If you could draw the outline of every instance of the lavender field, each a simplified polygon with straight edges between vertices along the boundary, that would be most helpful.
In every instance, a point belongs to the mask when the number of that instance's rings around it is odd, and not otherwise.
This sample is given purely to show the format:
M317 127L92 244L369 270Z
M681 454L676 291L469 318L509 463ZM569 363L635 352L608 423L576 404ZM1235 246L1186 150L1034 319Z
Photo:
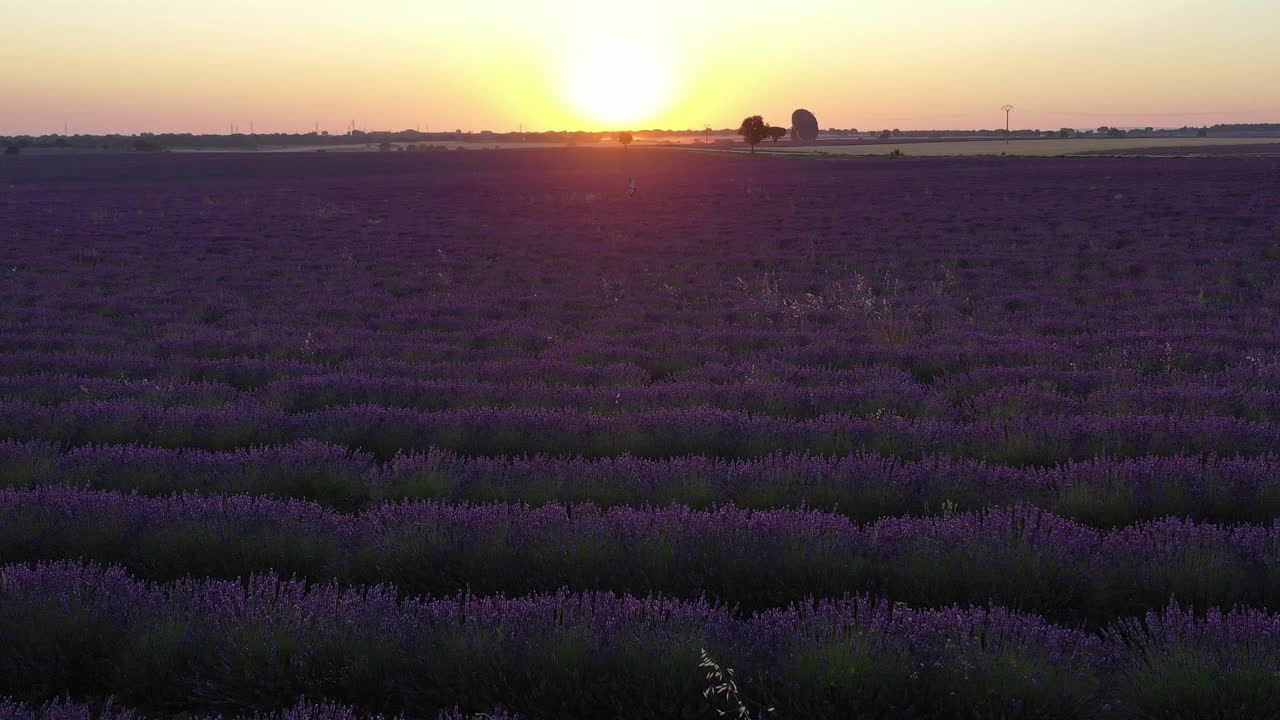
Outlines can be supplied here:
M823 159L556 147L514 151L380 154L15 156L0 158L0 699L0 720L256 717L289 720L384 718L712 718L740 707L710 696L700 651L732 669L752 717L817 718L1280 718L1280 157Z

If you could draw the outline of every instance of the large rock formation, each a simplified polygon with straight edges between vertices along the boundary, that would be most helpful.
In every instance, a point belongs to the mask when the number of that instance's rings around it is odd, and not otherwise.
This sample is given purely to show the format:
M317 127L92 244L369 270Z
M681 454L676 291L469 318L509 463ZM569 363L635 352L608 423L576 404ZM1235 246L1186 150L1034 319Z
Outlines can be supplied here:
M797 109L792 113L791 130L792 140L796 142L814 142L819 134L819 127L817 119L810 111L803 109Z

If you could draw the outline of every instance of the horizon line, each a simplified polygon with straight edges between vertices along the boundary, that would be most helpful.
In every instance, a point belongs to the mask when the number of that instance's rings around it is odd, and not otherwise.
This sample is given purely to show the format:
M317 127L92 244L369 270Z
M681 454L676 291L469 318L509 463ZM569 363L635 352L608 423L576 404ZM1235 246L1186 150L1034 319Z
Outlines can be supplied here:
M79 137L124 137L174 135L184 135L199 137L310 136L335 138L350 136L355 133L363 135L386 135L407 134L430 135L530 135L563 134L602 135L621 133L669 133L692 134L736 132L733 127L717 128L619 128L604 130L566 129L526 130L455 129L451 130L384 129L370 130L359 129L335 132L324 130L297 130L238 132L232 133L183 130L157 130L90 132L53 131L40 134L25 132L10 134L0 131L0 137L12 138ZM853 127L843 128L836 127L820 128L821 133L840 132L872 133L892 130L908 133L930 133L947 132L970 133L1003 133L1006 129L995 127L972 128L944 127L900 129L869 126L865 129ZM1280 130L1280 117L1276 121L1258 122L1221 122L1213 125L1195 124L1171 125L1105 125L1097 127L1113 127L1119 129L1150 129L1157 131L1222 127L1261 127L1276 126ZM1011 134L1063 129L1095 131L1095 127L1079 127L1063 126L1059 128L1015 128L1008 130Z

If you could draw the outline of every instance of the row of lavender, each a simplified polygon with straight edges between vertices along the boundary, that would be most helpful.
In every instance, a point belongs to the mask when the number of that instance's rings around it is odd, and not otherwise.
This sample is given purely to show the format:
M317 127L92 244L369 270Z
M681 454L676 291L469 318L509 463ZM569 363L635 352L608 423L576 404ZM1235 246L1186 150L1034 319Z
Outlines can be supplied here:
M0 697L0 720L143 720L147 716L132 708L127 708L110 700L98 703L77 703L61 698L43 703L26 703L10 698ZM199 715L183 715L188 720L404 720L404 715L397 715L392 718L329 702L314 702L302 698L296 705L277 711L258 712L228 716L221 714ZM457 708L438 711L433 720L520 720L520 716L501 709L479 713L466 713Z
M289 445L216 452L136 446L92 446L67 449L45 441L0 441L0 486L17 489L68 487L163 496L176 493L221 494L306 499L326 507L353 510L401 500L431 500L467 504L499 502L537 507L552 502L573 505L656 507L679 505L700 511L733 506L746 509L813 508L866 523L882 517L979 511L990 506L1029 505L1094 526L1112 527L1169 516L1219 523L1268 523L1280 515L1280 459L1271 454L1252 458L1148 457L1126 460L1094 459L1047 467L1012 467L941 456L912 462L873 454L828 458L799 455L773 455L754 460L734 461L698 456L655 460L628 456L592 460L543 456L492 458L462 456L442 450L401 454L382 464L366 453L312 441Z
M23 351L0 352L0 376L12 378L46 376L79 377L87 381L153 381L161 386L186 383L225 386L238 391L260 391L268 387L301 388L315 383L358 381L377 387L377 383L401 381L409 391L414 383L443 382L569 387L585 390L652 386L650 372L630 362L612 362L588 364L549 358L495 361L475 358L440 362L415 362L383 358L345 362L340 372L323 362L250 357L223 359L141 355L131 352L113 354ZM1074 363L1007 366L977 362L965 369L923 379L891 364L863 364L819 361L817 365L791 364L774 357L747 363L708 362L665 376L665 384L720 386L748 383L775 383L801 389L884 383L903 389L914 386L911 394L938 392L951 404L1006 386L1030 385L1079 399L1094 393L1139 386L1154 392L1190 385L1211 388L1247 388L1263 391L1280 389L1280 355L1258 351L1241 358L1240 362L1222 370L1144 372L1132 367L1083 368ZM903 358L903 365L914 368L917 359ZM950 362L960 361L948 352Z
M603 387L580 387L540 383L508 383L382 379L355 374L330 375L277 381L252 394L218 382L99 379L85 376L40 374L0 376L0 398L51 405L80 400L138 400L161 406L214 407L260 403L290 412L304 412L358 403L430 411L483 407L565 409L604 413L686 408L711 408L782 417L810 418L831 414L862 416L877 414L940 419L1001 419L1039 415L1216 415L1268 422L1280 421L1280 390L1239 385L1217 385L1194 381L1154 383L1140 382L1094 390L1081 397L1031 383L1004 386L949 400L943 388L881 378L862 382L803 387L784 382L747 380L717 385L689 382Z
M251 227L231 238L183 224L181 217L110 218L103 227L83 227L92 210L73 209L64 216L68 229L88 236L82 244L43 237L38 244L15 246L4 256L18 270L45 271L58 266L83 274L92 273L100 285L121 285L110 297L84 291L82 288L47 285L45 296L68 304L85 316L81 328L129 319L198 332L202 327L254 324L256 308L236 289L269 284L282 293L261 298L264 310L281 312L299 299L307 301L307 315L299 320L359 324L364 330L462 336L478 327L499 328L521 316L538 327L565 330L601 321L601 311L636 302L644 306L627 316L606 311L605 317L629 328L654 331L671 324L674 331L696 326L724 326L725 320L776 322L830 318L869 331L869 313L876 305L909 312L899 314L923 325L968 317L984 324L1019 316L1028 318L1033 329L1093 329L1091 320L1107 320L1106 330L1140 327L1136 320L1165 321L1163 327L1233 327L1220 314L1265 297L1271 289L1263 274L1277 258L1255 242L1267 239L1269 216L1248 229L1179 223L1163 230L1178 237L1133 237L1124 248L1085 238L1083 242L1063 242L1030 218L1020 228L997 228L987 238L964 237L966 217L951 221L950 236L917 238L912 242L803 226L809 219L798 213L778 219L789 226L780 232L809 235L800 243L734 241L697 234L648 242L601 243L573 217L556 217L560 236L532 234L518 224L505 228L508 238L466 236L467 228L361 241L319 222L314 236L292 242L271 242L254 234L270 221L248 209L237 209ZM152 231L155 235L187 230L183 244L166 244L157 237L111 237L111 224ZM47 324L54 317L33 303L14 316L14 321ZM236 271L236 285L221 284L206 272L210 269ZM514 323L506 328L523 343L546 344ZM175 279L208 291L182 301ZM343 296L325 295L324 283L344 282ZM485 302L497 289L510 301L509 307ZM151 204L164 198L136 196L119 200ZM1020 231L1041 236L1017 241L1007 236ZM1139 305L1116 301L1146 297L1153 302ZM286 222L297 219L286 208L276 210ZM124 270L143 282L125 284ZM744 233L770 234L760 228L740 228ZM718 218L718 225L732 226L734 218ZM30 227L22 234L36 236L41 227ZM128 258L133 268L111 261Z
M758 610L816 597L864 592L922 606L993 602L1066 622L1096 625L1163 606L1171 597L1201 607L1280 606L1280 524L1220 526L1169 518L1103 531L1025 506L928 518L885 518L859 527L843 516L805 510L699 512L677 507L648 510L619 507L604 512L592 506L445 505L432 502L388 504L354 514L339 513L310 503L238 496L149 498L109 492L54 488L29 491L0 490L0 562L88 558L122 565L149 579L173 579L190 575L232 578L273 571L321 582L333 579L356 584L392 583L414 594L551 592L561 587L708 599Z
M830 325L816 320L808 333L791 333L786 326L740 329L724 339L700 330L664 335L619 329L575 330L563 337L537 330L548 347L529 347L493 340L443 338L436 334L371 333L362 329L295 330L268 326L251 331L193 329L170 341L113 333L110 329L6 327L6 335L22 337L21 352L5 355L2 367L7 374L28 368L45 369L51 363L67 372L102 372L198 375L237 365L272 378L340 369L386 375L418 372L419 366L464 363L468 365L503 364L543 367L628 364L643 382L696 375L703 365L788 365L799 371L880 367L902 369L923 380L991 368L1038 368L1044 370L1136 372L1148 375L1184 372L1206 373L1239 371L1277 362L1277 340L1267 333L1268 318L1247 329L1111 332L1102 330L1067 336L1048 336L1033 332L957 331L911 331L911 337L872 337L856 330L834 334ZM265 335L273 330L280 334L272 340ZM1252 323L1251 318L1239 318L1235 323Z
M164 447L221 450L315 439L371 452L386 460L401 452L437 448L477 455L537 454L606 457L628 453L643 457L698 455L744 459L781 452L835 455L870 452L909 459L943 455L1017 465L1048 465L1097 457L1129 458L1186 454L1253 457L1274 452L1280 441L1280 425L1218 416L1029 416L1000 421L962 422L882 416L856 417L830 414L811 419L782 418L703 408L601 414L571 410L476 408L429 412L361 404L294 414L253 402L211 408L167 407L134 400L73 401L53 406L0 400L0 438L55 441L72 445L133 443Z
M894 718L935 717L1114 718L1137 717L1271 717L1280 711L1280 681L1271 670L1280 659L1280 616L1256 611L1193 613L1176 605L1090 634L996 607L919 610L858 597L794 605L748 616L704 601L628 597L605 593L419 599L399 597L393 588L347 589L258 576L243 582L186 579L159 586L134 579L121 571L71 563L4 566L0 579L0 691L36 698L65 693L77 698L112 696L153 713L214 712L229 708L287 709L304 696L323 697L369 710L429 716L464 699L462 711L502 706L533 717L684 717L708 711L700 649L735 672L740 690L752 703L781 708L787 717L853 717L891 712Z

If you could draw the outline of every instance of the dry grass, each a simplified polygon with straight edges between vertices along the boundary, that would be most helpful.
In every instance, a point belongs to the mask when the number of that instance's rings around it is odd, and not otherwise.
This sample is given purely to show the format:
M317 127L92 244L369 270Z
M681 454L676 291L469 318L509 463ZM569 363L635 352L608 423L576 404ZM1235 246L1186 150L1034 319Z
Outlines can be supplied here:
M757 153L785 153L847 155L872 155L887 156L898 148L909 157L985 155L1051 156L1068 155L1101 151L1122 154L1141 154L1141 150L1157 148L1230 146L1262 144L1280 144L1280 138L1098 138L1094 139L1052 139L1018 140L1007 143L999 140L920 142L850 145L804 146L779 146L775 148L762 143L757 149ZM733 150L745 152L744 148L733 148Z

